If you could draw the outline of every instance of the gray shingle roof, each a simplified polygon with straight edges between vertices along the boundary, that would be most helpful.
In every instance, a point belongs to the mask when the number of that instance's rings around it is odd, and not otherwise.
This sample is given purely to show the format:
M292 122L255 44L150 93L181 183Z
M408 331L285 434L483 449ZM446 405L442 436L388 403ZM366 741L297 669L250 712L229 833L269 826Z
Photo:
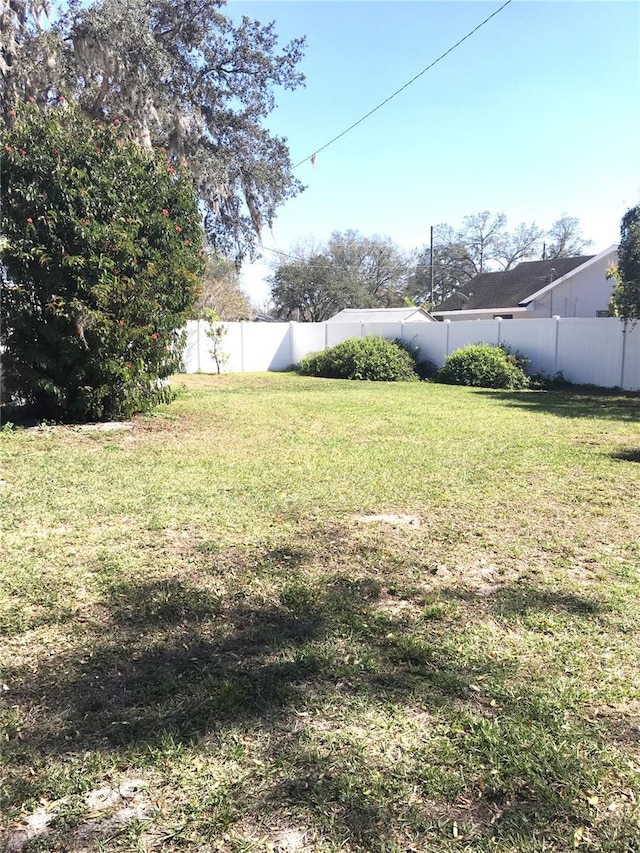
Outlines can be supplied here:
M469 300L454 295L449 297L434 309L438 311L444 311L486 309L498 309L515 307L529 296L588 261L594 255L523 262L508 271L478 274L459 289Z

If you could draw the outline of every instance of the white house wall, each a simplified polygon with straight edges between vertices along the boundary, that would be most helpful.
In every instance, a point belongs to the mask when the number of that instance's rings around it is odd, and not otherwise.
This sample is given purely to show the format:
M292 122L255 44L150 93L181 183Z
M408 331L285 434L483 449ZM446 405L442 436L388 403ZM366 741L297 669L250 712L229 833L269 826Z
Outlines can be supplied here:
M594 262L588 264L569 275L554 288L530 305L526 315L527 318L538 318L558 316L565 318L597 318L597 311L607 311L614 284L606 278L606 271L617 255L613 252Z
M465 311L464 309L455 311L441 312L434 312L434 316L440 321L444 321L448 320L457 322L470 320L479 321L492 320L505 315L512 319L530 319L534 316L525 307L506 307L502 309L498 308Z

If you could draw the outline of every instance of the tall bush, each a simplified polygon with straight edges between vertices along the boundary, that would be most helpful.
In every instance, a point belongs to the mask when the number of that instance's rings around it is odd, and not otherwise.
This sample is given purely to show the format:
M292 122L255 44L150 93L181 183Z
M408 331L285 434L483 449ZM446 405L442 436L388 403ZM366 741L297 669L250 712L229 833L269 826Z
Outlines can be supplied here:
M528 387L529 381L518 361L523 361L522 357L508 353L503 347L484 344L473 344L460 349L450 354L436 376L437 381L448 384L493 388L519 389Z
M618 250L618 266L609 271L609 277L613 279L614 285L611 306L614 314L628 320L640 321L640 203L626 212L621 223L621 237Z
M415 359L408 351L397 343L378 336L348 339L326 350L305 356L300 364L300 371L303 375L334 378L382 381L397 381L417 379Z
M181 328L194 301L203 267L201 218L188 170L159 151L148 153L128 139L126 117L107 124L90 123L61 99L59 105L43 112L34 104L24 104L2 135L0 162L2 204L0 257L4 266L2 292L5 398L31 407L42 417L79 420L123 418L168 398L163 380L178 369L182 351Z

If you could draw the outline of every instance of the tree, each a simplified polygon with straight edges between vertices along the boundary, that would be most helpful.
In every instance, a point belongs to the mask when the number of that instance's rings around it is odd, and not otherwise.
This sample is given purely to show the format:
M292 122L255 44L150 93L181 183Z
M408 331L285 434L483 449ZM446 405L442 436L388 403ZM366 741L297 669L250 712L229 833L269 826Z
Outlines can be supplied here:
M212 254L207 260L202 285L195 308L195 315L199 317L204 316L204 310L213 310L220 320L231 322L248 319L252 312L248 298L241 288L237 269L234 263L224 258Z
M278 264L270 280L275 314L279 319L297 319L316 322L322 321L346 307L371 308L403 305L413 259L386 237L365 237L352 229L343 233L334 232L327 243L307 250L301 247L294 249L297 259Z
M464 218L462 227L456 230L446 223L434 227L433 265L433 287L434 303L438 304L461 288L477 274L499 270L507 271L519 263L541 255L543 251L542 238L551 236L553 241L549 250L560 254L550 255L547 251L547 257L562 257L580 253L589 242L580 236L579 220L565 216L555 222L547 233L535 223L521 223L512 231L507 230L507 220L504 214L491 214L488 210ZM427 247L420 252L409 285L408 295L418 304L429 303L431 296L431 248Z
M218 376L221 372L221 368L228 362L230 356L224 347L224 340L227 334L227 328L221 322L221 318L213 309L204 309L203 314L203 319L207 321L208 325L206 329L206 334L211 342L210 354L216 366Z
M494 258L503 271L507 271L522 261L533 258L538 252L541 238L545 232L534 223L520 223L512 233L505 232L497 241L494 252Z
M434 228L433 267L433 303L438 305L472 278L475 273L475 268L469 259L467 249L464 244L457 242L450 226L443 225ZM416 264L408 285L408 295L416 305L431 304L431 273L431 248L426 246L418 255Z
M274 105L274 87L295 88L304 78L295 68L302 55L303 39L296 39L279 50L273 23L263 25L245 17L237 27L220 12L225 0L95 0L89 5L72 0L65 14L48 24L43 12L47 0L2 0L2 34L8 45L0 76L2 107L7 120L19 100L32 98L43 107L60 94L75 102L89 118L110 121L128 115L127 133L145 147L165 147L175 163L187 162L194 176L196 189L204 207L207 236L216 251L239 259L249 252L264 225L271 226L277 207L302 188L292 174L286 140L271 135L261 124Z
M472 267L475 274L490 271L497 266L506 272L521 261L532 258L538 253L540 241L545 232L534 223L521 223L511 232L507 230L507 218L504 213L492 214L488 211L464 217L462 228L455 233L454 246L465 246L467 257L467 268Z
M522 223L512 232L507 231L507 220L504 214L492 214L488 211L464 217L462 228L456 230L446 223L434 227L433 268L433 289L434 303L438 304L465 285L475 275L496 269L508 270L521 261L531 258L536 254L543 231L534 223ZM409 296L420 305L431 301L431 250L428 246L420 252L409 287Z
M341 277L331 263L330 258L323 254L315 254L306 259L295 260L278 265L270 279L273 314L279 320L296 320L310 322L322 322L344 308L356 305L366 297L360 283Z
M565 215L555 221L545 236L550 242L546 245L544 254L547 259L580 256L593 241L583 238L578 218Z
M0 0L0 41L2 48L0 55L0 110L6 122L19 101L33 96L36 90L48 94L52 71L59 62L62 46L58 35L44 28L52 9L49 0L21 0L17 3L10 0Z
M636 321L640 319L640 203L626 212L621 223L621 237L618 249L618 267L610 271L610 276L614 281L614 290L612 300L612 305L615 314L625 319Z
M188 170L172 165L165 154L147 151L128 141L120 119L101 125L89 122L65 103L42 112L34 103L21 106L10 131L4 132L0 154L0 191L3 199L1 229L4 236L0 256L5 272L1 285L3 321L0 341L4 347L4 393L15 403L25 403L43 417L80 420L122 418L170 397L163 381L179 368L183 345L180 330L193 306L203 266L201 217Z
M354 230L349 230L343 233L333 231L325 250L331 264L339 276L352 282L355 287L364 289L363 303L355 307L392 307L402 305L407 283L413 260L410 254L402 251L390 238L377 236L365 237Z
M456 234L456 243L466 246L468 260L473 267L475 274L485 272L492 259L493 260L500 244L504 240L506 227L506 216L502 213L494 215L487 211L464 217L463 226Z

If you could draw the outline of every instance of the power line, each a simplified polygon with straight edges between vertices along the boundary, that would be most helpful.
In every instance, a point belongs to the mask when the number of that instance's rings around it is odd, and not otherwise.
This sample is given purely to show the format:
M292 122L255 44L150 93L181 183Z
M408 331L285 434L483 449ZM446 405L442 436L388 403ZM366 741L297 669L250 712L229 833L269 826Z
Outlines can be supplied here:
M401 87L367 113L312 154L295 164L292 168L296 168L308 161L315 160L316 155L344 136L407 88L452 52L510 4L513 0L507 0L502 5L480 23L472 30ZM304 261L304 259L264 245L260 249L294 261Z
M308 161L315 159L316 155L327 148L352 130L389 102L412 84L452 52L510 4L513 0L505 0L507 1L462 38L401 87L355 122L310 155L297 163L292 168L294 169Z
M305 259L301 257L292 255L277 249L262 245L259 248L263 251L267 251L272 253L292 260L299 261L304 261Z

